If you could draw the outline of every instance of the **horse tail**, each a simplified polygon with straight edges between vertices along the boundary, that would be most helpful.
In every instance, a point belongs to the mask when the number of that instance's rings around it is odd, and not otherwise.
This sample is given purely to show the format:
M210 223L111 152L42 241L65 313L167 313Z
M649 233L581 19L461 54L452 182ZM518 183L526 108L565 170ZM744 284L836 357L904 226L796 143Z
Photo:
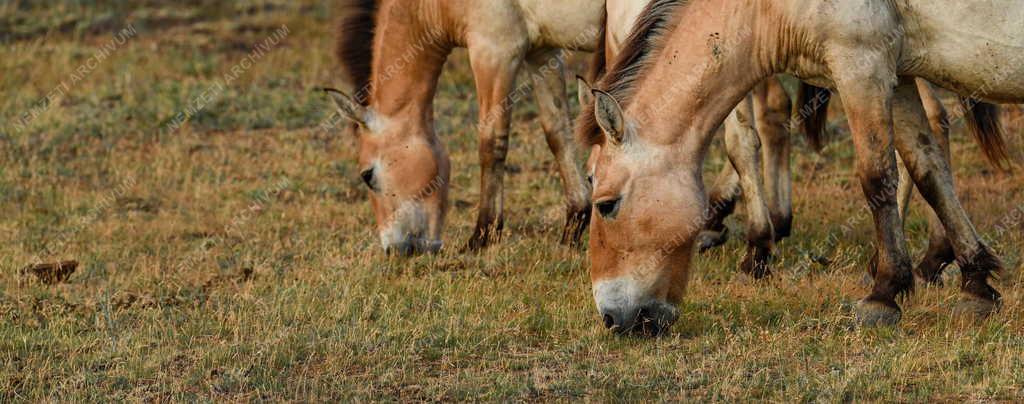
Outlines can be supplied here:
M996 168L1005 171L1009 171L1012 164L1005 138L1005 134L1000 121L1000 106L967 97L960 97L960 102L963 109L967 128L980 146L987 160Z
M826 132L828 119L828 111L832 95L830 90L814 86L801 81L797 93L796 100L797 106L794 110L793 122L799 125L811 146L818 152L822 149Z

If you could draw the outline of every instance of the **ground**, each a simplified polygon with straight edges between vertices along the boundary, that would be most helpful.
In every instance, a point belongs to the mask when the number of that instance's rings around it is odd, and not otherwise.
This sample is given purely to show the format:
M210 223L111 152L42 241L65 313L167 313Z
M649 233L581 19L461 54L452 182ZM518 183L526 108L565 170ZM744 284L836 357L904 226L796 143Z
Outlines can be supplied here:
M79 400L411 400L660 399L848 401L857 400L1020 400L1024 386L1024 349L1021 265L1024 177L991 170L958 123L953 134L959 192L980 231L990 239L1007 266L996 284L1006 297L1003 310L985 322L971 323L951 315L957 287L922 287L903 301L904 319L897 329L855 329L850 307L867 292L864 275L872 238L869 216L852 168L852 151L840 117L834 121L835 140L819 155L797 139L794 236L781 244L772 280L756 283L736 271L744 246L737 240L699 257L678 323L661 339L620 338L604 331L592 304L585 252L557 245L563 213L559 182L531 102L518 105L510 156L505 239L480 255L458 253L474 224L478 176L474 127L476 108L465 53L451 56L435 107L438 132L453 157L452 208L441 255L409 259L386 258L371 233L372 217L354 160L355 139L318 127L334 110L314 87L339 83L331 45L329 1L189 1L170 6L154 1L12 1L0 3L0 147L0 401ZM31 264L76 260L81 264L65 282L48 285L21 270ZM916 257L926 242L926 220L919 200L906 230ZM707 163L710 171L723 164L718 146ZM728 221L735 234L742 234L742 217ZM1011 141L1016 151L1023 145L1017 128ZM952 268L946 284L956 285L957 271Z

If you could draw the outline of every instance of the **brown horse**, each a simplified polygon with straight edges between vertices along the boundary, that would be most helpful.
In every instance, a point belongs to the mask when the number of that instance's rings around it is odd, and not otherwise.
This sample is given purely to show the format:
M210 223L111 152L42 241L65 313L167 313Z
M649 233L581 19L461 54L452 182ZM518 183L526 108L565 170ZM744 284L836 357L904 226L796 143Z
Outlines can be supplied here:
M747 208L749 229L748 236L749 252L741 264L741 269L758 277L766 275L773 243L788 235L792 220L791 187L788 174L789 166L789 142L787 126L790 118L790 101L778 79L770 79L758 86L752 94L752 104L745 103L735 110L733 115L725 122L726 146L732 164L725 166L717 181L712 206L709 212L714 218L708 222L708 231L702 234L701 248L706 249L725 242L726 236L724 220L732 211L741 188L747 196ZM603 45L595 52L590 74L593 78L604 73L605 64L612 63L621 51L633 27L650 0L607 0L606 5L607 15ZM592 103L591 88L585 80L579 79L581 105ZM821 126L813 126L824 121L810 119L805 121L805 129L816 134L821 131ZM588 167L592 171L594 160L600 153L600 147L594 147ZM786 176L781 175L765 177L761 174L763 163L766 172L787 172ZM750 175L739 176L739 172Z
M728 233L723 221L731 214L740 196L746 200L748 224L748 253L740 265L742 270L758 278L768 276L773 244L790 235L792 223L792 190L789 159L791 149L789 138L790 126L800 126L814 147L819 149L829 109L830 92L801 82L798 91L795 125L791 124L792 104L777 75L759 84L750 95L754 105L742 104L725 123L725 144L731 163L724 165L711 190L707 224L698 241L698 248L702 251L723 244ZM633 27L650 0L606 0L607 15L603 47L599 47L592 62L591 76L603 74L606 65L612 63L621 51ZM930 217L931 239L925 257L915 271L926 282L937 283L943 268L953 260L952 248L937 218L933 213ZM940 145L948 145L948 113L930 85L925 80L917 80L918 87L931 129ZM1000 132L978 120L994 115L991 111L992 105L964 100L964 110L972 113L964 117L985 151L993 150L985 139ZM908 172L901 163L900 199L901 212L905 212L913 189ZM581 106L593 102L590 85L580 77L579 85ZM994 153L985 153L996 166L1000 165L1005 157ZM599 156L599 147L595 147L592 158ZM592 160L587 167L592 170Z
M548 144L557 161L567 201L567 219L562 242L577 242L590 218L590 191L579 169L568 112L561 49L593 50L602 19L604 0L570 0L551 2L520 0L344 0L340 6L341 16L338 52L350 88L348 92L329 90L343 116L358 125L360 175L371 191L370 197L381 242L385 250L406 254L439 250L447 203L450 161L433 128L432 102L442 67L454 47L468 47L479 103L480 200L476 227L467 247L479 250L500 235L503 224L503 180L509 143L510 108L523 89L515 87L518 73L528 71L539 106L540 119Z
M921 77L959 93L996 102L1020 102L1024 93L1024 72L989 66L1016 66L1024 28L1012 16L1024 15L1024 7L950 3L936 4L919 0L901 2L778 0L655 0L647 9L624 50L599 86L606 89L588 109L603 134L585 140L602 145L594 176L594 201L599 214L592 219L590 252L595 298L608 326L630 330L639 324L660 330L676 318L674 305L684 294L694 242L704 224L707 200L702 186L701 167L712 133L754 86L774 74L789 73L821 87L833 88L842 93L857 155L857 170L874 219L879 251L871 293L857 305L857 318L863 325L896 324L902 314L895 297L913 290L913 279L897 201L896 146L918 188L936 212L949 235L962 275L963 308L984 315L996 309L1001 296L989 283L989 275L1001 265L980 238L955 195L952 177L943 148L927 133L929 124L913 77ZM944 28L954 24L976 34L967 38L951 34Z

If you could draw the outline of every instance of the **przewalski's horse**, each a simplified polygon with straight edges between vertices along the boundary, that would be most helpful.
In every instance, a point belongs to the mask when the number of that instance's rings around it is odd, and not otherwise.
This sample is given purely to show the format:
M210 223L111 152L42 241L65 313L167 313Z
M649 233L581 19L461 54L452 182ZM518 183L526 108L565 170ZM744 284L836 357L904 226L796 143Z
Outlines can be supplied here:
M443 66L453 47L467 47L479 97L479 155L481 167L480 199L477 224L467 247L481 249L500 234L503 224L503 180L509 143L510 110L517 96L515 81L520 71L529 71L540 112L540 120L549 146L557 162L565 192L568 214L562 242L577 242L590 218L590 191L580 171L568 113L561 49L590 51L594 47L603 15L604 0L533 1L529 0L342 0L338 52L346 76L356 93L329 90L343 116L359 125L359 161L363 179L369 188L378 231L384 249L406 254L440 249L449 183L449 158L433 129L432 102Z
M727 232L724 221L732 212L740 196L746 200L748 223L748 253L740 264L741 270L758 278L768 275L773 243L790 236L792 221L792 190L789 159L791 148L789 138L790 126L800 126L816 149L820 148L821 136L825 127L831 95L829 91L801 83L798 92L795 122L791 122L792 104L778 76L767 79L756 86L750 97L751 105L745 99L725 123L725 142L731 163L724 165L711 190L706 231L701 234L698 243L700 251L725 243ZM591 77L603 74L606 65L613 63L625 44L637 20L651 0L606 0L607 15L603 47L599 47L592 60ZM928 282L937 282L943 268L953 260L951 247L940 224L934 214L930 216L931 227L929 249L915 273ZM993 143L985 140L1000 132L991 123L979 120L993 115L994 105L963 100L969 126L994 164L1002 164L1006 157L988 151L1002 149L985 147ZM919 80L918 87L931 129L941 145L947 145L949 124L946 110L927 81ZM913 188L905 186L910 183L909 174L901 165L901 176L906 172L906 179L900 183L900 206L907 206ZM581 106L592 102L591 86L580 77L579 82ZM592 171L593 160L600 154L596 146L587 168Z
M894 147L899 150L916 185L943 222L962 273L962 308L985 315L996 309L1001 296L989 283L990 275L1002 265L980 238L955 195L949 165L942 149L928 132L928 124L913 77L921 77L958 93L997 102L1024 102L1024 70L1019 68L1024 28L1019 22L1024 6L927 2L922 0L833 2L817 0L655 0L645 12L629 43L603 81L595 103L587 107L603 134L586 140L602 145L593 180L596 215L592 218L590 243L591 273L598 306L607 323L627 329L645 323L658 330L676 319L675 306L685 291L694 242L705 221L706 201L701 178L701 166L713 131L759 82L777 73L789 73L818 86L837 89L844 96L844 106L853 134L858 174L874 220L879 251L872 290L857 306L856 315L862 325L896 324L902 314L895 297L913 290L913 278L897 200L898 177ZM953 24L977 35L964 38L945 29Z
M789 234L792 222L791 187L789 172L789 144L788 129L792 103L777 78L770 78L755 88L752 94L753 105L744 104L735 110L733 116L725 122L725 137L728 154L735 164L725 166L716 181L709 212L708 231L703 234L700 242L702 250L721 244L727 239L724 219L733 211L742 181L754 203L746 204L751 230L748 234L749 251L740 267L758 278L767 274L772 244ZM604 73L605 66L612 63L622 50L634 26L650 0L607 0L607 16L603 46L594 55L590 75L595 77ZM803 129L816 134L822 131L824 121L812 116L804 121ZM581 105L592 103L591 87L585 80L579 79ZM594 147L587 168L592 171L593 161L599 154L600 147ZM784 172L788 174L765 177L761 176L762 160L765 172ZM741 179L734 165L739 164L740 169L753 175ZM765 187L756 187L748 181L754 178ZM813 94L807 85L802 93ZM755 125L757 129L755 136L745 136L753 133Z

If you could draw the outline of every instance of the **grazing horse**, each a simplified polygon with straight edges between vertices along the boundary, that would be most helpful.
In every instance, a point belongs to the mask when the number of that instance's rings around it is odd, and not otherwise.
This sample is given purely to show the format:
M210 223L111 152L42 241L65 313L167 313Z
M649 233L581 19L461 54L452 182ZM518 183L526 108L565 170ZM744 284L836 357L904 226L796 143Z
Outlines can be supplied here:
M711 190L706 229L697 241L701 251L723 244L728 236L724 221L731 214L740 196L746 200L748 223L748 251L740 266L743 271L757 278L768 276L773 243L790 236L792 221L792 189L789 160L790 150L789 134L792 104L778 75L759 84L751 94L752 106L744 101L725 122L725 144L731 163L724 165ZM598 76L620 53L640 15L651 0L606 0L607 15L603 45L596 51L592 63L590 76ZM814 147L819 149L828 113L831 92L801 82L796 102L799 115L795 118ZM987 141L991 138L1001 139L998 128L993 128L987 117L996 116L995 106L962 98L968 126L994 165L999 166L1005 162L1006 156L998 154L1002 143ZM914 273L930 284L939 282L942 269L953 260L952 248L937 218L933 213L930 218L930 247ZM949 115L929 83L918 78L917 85L930 127L940 145L948 152ZM913 188L908 170L900 163L901 180L899 192L901 212L906 213ZM577 78L581 105L593 103L592 88L586 80ZM591 172L600 148L596 146L587 167Z
M558 166L567 201L567 219L562 242L577 242L590 219L590 191L579 168L569 114L561 49L592 51L603 16L604 0L535 1L531 0L342 0L338 52L350 91L329 90L342 116L358 124L359 161L362 179L369 188L378 234L385 250L406 254L440 250L449 184L450 159L433 129L433 99L440 74L449 53L456 47L467 47L476 84L479 106L480 199L476 226L467 246L471 249L483 248L500 235L503 225L503 180L509 143L510 109L522 89L515 86L519 71L528 71L539 106L541 125Z
M758 277L767 275L772 246L777 241L789 235L792 221L791 186L789 171L789 146L788 128L791 111L791 103L780 82L773 77L760 85L752 92L753 105L743 105L751 108L737 108L733 117L725 122L727 152L734 164L725 166L715 184L707 228L700 242L702 250L724 243L727 235L724 220L733 210L742 185L752 203L746 204L750 228L748 235L748 253L740 266L746 272ZM602 46L595 52L590 74L592 78L604 73L605 66L615 60L625 44L633 27L650 0L608 0L606 4L607 16ZM804 122L803 128L814 139L823 129L824 120L817 119L816 113ZM578 78L581 105L592 104L591 87L584 79ZM587 167L592 171L594 159L600 154L600 147L594 147ZM762 160L765 172L786 174L761 178ZM738 170L752 175L740 178ZM756 125L757 129L755 136L746 136L752 133ZM811 94L809 85L803 89Z
M1024 70L1017 69L1024 44L1024 5L983 2L937 4L922 0L887 1L761 0L654 0L645 12L619 58L602 81L594 104L584 113L602 133L584 140L602 146L593 177L593 197L598 214L592 217L590 242L591 276L599 309L609 327L662 329L677 318L675 306L685 291L695 239L703 226L707 203L700 171L713 132L756 85L774 74L788 73L823 88L833 88L843 95L844 108L852 129L858 175L874 220L878 253L872 290L855 308L860 325L896 325L902 314L895 298L912 290L914 282L898 204L895 146L919 190L937 214L949 236L961 273L962 310L983 315L998 309L1000 295L988 280L1002 265L978 235L955 194L947 157L931 135L914 78L921 77L958 93L995 102L1024 102ZM955 25L963 28L953 32L945 28Z

